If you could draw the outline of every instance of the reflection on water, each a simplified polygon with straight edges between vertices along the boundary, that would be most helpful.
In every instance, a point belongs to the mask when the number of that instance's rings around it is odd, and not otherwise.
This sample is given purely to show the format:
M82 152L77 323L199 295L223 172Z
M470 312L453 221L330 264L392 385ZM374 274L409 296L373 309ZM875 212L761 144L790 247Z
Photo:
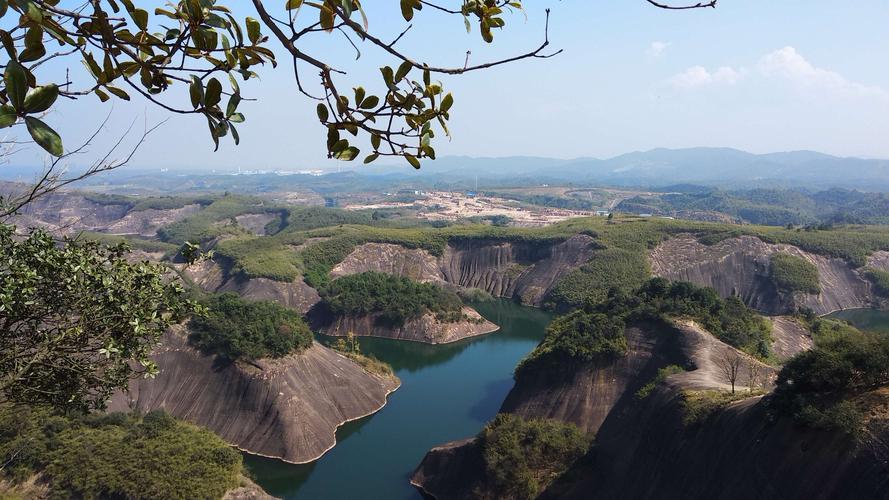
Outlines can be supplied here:
M873 309L850 309L852 310L839 311L828 316L832 318L841 319L850 322L859 329L878 333L889 334L889 311Z
M294 465L254 456L245 455L245 464L260 485L273 495L288 498L323 499L419 499L420 495L407 481L427 450L436 445L476 434L496 413L513 384L512 373L518 361L534 348L541 338L551 317L548 313L503 300L473 305L481 314L502 328L496 333L447 345L435 345L376 338L360 338L362 351L391 364L402 381L402 387L391 395L388 404L377 414L343 425L337 432L337 446L318 461L305 465Z

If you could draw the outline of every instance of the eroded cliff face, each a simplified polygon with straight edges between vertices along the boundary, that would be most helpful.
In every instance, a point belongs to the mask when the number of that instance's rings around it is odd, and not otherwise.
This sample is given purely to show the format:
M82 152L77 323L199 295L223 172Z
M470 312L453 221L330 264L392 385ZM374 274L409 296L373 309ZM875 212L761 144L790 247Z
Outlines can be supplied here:
M704 499L853 499L889 497L889 469L886 421L872 420L861 441L837 431L820 431L799 426L787 417L776 418L770 415L763 397L753 397L730 405L700 424L690 427L683 423L682 381L680 375L647 399L621 413L621 418L610 418L603 424L592 451L540 496L547 499L586 499L592 497L606 499L629 498L650 499L673 498Z
M335 445L335 430L341 424L376 412L385 405L387 396L400 385L397 379L369 373L348 358L316 343L303 353L275 360L261 360L251 364L223 362L214 356L204 355L188 345L186 336L181 327L166 334L162 345L152 356L160 368L157 378L133 380L128 393L118 393L112 399L109 409L114 412L136 409L142 412L163 409L175 416L210 429L226 441L249 453L300 463L315 460Z
M214 261L205 261L189 266L179 266L185 277L207 292L233 292L245 299L271 301L305 314L316 304L321 300L316 290L305 283L302 279L298 278L292 282L282 282L264 278L246 278L230 273L225 267Z
M369 271L378 271L401 275L424 282L447 283L466 288L479 288L499 297L516 297L525 304L539 306L548 292L561 277L588 261L597 247L595 240L588 235L576 235L563 242L551 245L531 242L509 242L490 240L464 240L449 243L442 256L437 257L421 249L409 249L397 245L370 243L361 245L333 269L332 277Z
M500 411L516 413L526 418L549 418L576 424L586 431L597 434L597 449L600 437L609 432L609 427L628 422L643 425L636 421L635 409L654 397L640 398L636 394L639 388L653 380L659 368L674 363L690 370L667 379L683 389L706 390L732 388L718 364L726 352L738 353L742 360L741 377L736 382L737 390L747 390L746 385L769 385L774 376L775 370L721 342L692 321L676 321L671 324L638 324L627 329L628 351L626 356L612 360L597 362L555 377L550 373L540 373L535 376L522 375L508 396ZM412 483L427 494L440 500L472 497L472 485L483 475L481 450L474 439L447 444L430 450L412 476ZM595 488L591 489L584 485L578 498L612 498L607 496L600 497ZM629 469L623 472L628 482L634 481L640 475ZM585 469L579 469L580 478L589 474ZM756 374L751 382L745 378L746 374ZM559 495L570 489L562 484ZM658 498L684 498L667 495ZM586 464L590 458L586 457L579 463ZM635 498L629 494L619 498Z
M701 243L691 236L681 236L663 242L649 254L652 273L668 279L687 281L703 286L712 287L723 297L738 296L749 306L763 313L773 315L790 313L800 306L810 308L820 315L843 309L867 307L872 301L869 283L844 260L812 254L790 245L766 243L755 237L749 236L731 238L710 246ZM792 296L779 293L769 278L769 264L771 256L777 253L786 253L804 258L817 267L822 292L818 294L797 293Z
M499 329L497 325L485 319L476 311L469 307L464 307L462 313L465 319L457 322L443 322L436 319L434 314L428 313L420 317L406 321L404 325L396 328L378 324L376 315L369 315L358 317L338 317L328 326L323 329L325 334L337 336L345 336L350 332L359 336L366 336L379 337L436 344L445 344L493 332Z
M120 235L138 235L152 238L159 227L173 223L201 210L201 205L194 204L172 209L151 209L132 211L129 205L121 203L102 203L94 201L79 193L61 191L38 198L24 207L21 213L12 218L12 222L23 228L32 227L41 227L53 232L64 234L70 234L82 231L94 231Z
M594 362L578 368L537 374L527 374L520 378L505 400L500 411L519 415L527 419L544 418L573 423L586 432L595 433L615 405L621 398L634 395L637 390L655 376L658 369L668 365L680 362L672 329L652 324L631 326L626 329L628 347L627 354L617 359Z

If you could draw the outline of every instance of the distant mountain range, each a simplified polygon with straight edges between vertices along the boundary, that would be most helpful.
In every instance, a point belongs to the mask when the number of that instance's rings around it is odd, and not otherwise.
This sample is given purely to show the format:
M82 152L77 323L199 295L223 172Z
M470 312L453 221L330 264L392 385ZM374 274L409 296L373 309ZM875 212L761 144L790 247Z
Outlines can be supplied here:
M636 187L657 190L671 186L694 185L727 189L766 188L801 188L820 190L834 187L874 191L889 191L889 160L838 157L812 151L798 151L764 154L755 154L729 148L706 148L662 149L634 152L607 159L581 158L569 160L527 156L484 158L458 156L442 157L435 161L426 160L418 171L403 163L380 165L342 164L342 172L323 175L277 175L272 173L232 177L221 171L213 174L204 166L164 171L126 167L83 184L127 183L139 178L169 183L164 188L178 191L184 188L227 188L272 190L295 186L324 191L403 188L420 189L487 189L535 186L543 184L562 185ZM34 177L35 168L4 166L0 168L0 179L26 181ZM245 170L263 170L259 165L244 165Z
M424 162L422 169L415 174L397 166L357 168L356 172L373 175L391 175L436 178L444 182L448 179L465 181L477 177L487 183L494 180L497 184L523 183L531 179L540 182L656 187L679 184L700 184L732 188L755 187L798 187L803 186L815 188L840 187L874 190L889 190L889 160L878 160L838 157L812 151L799 151L763 154L755 154L729 148L703 148L669 149L660 148L648 151L628 153L608 159L582 158L569 160L535 157L476 158L454 156Z

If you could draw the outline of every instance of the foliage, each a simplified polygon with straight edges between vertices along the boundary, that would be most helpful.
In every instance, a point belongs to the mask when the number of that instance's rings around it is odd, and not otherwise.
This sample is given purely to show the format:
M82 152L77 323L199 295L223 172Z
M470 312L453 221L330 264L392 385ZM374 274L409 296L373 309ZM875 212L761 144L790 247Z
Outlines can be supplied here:
M812 426L838 428L854 434L860 425L860 417L856 417L855 407L849 402L852 397L889 384L889 337L860 333L841 336L819 343L811 350L802 352L785 364L778 376L771 403L778 412L792 416L801 422Z
M819 275L817 267L812 263L802 257L786 254L773 254L770 260L769 276L779 291L787 293L801 292L813 294L820 293Z
M226 491L236 486L242 469L240 454L210 432L174 419L162 412L152 412L142 417L117 413L84 417L68 417L26 408L4 408L0 413L0 459L5 465L0 476L13 481L21 481L38 472L46 479L52 498L121 498L144 499L183 498L221 498Z
M553 420L538 419L526 420L518 416L500 413L479 433L479 441L485 465L485 481L477 488L476 495L484 499L489 493L498 498L533 499L555 479L588 451L592 439L574 425Z
M883 297L889 297L889 272L872 268L865 269L865 275L871 282L876 293Z
M459 296L464 302L477 303L490 302L495 300L494 296L482 289L476 288L462 288L457 291Z
M34 142L56 157L64 153L61 136L40 119L55 109L59 96L75 100L91 94L103 102L113 98L129 101L134 93L169 112L200 117L206 124L217 149L221 138L231 136L235 144L239 143L238 125L247 119L238 107L243 99L240 84L258 78L256 69L267 64L277 67L276 54L267 46L271 36L296 64L295 86L306 96L318 95L317 118L327 132L328 157L353 161L360 150L349 142L349 136L361 133L372 145L372 153L364 159L367 164L382 155L404 157L410 165L419 168L419 158L436 158L431 142L437 135L432 126L449 136L447 124L454 99L432 75L456 75L526 58L544 57L547 35L537 49L498 61L451 68L416 62L401 53L395 42L385 42L370 31L369 19L360 0L286 1L269 13L270 2L253 1L250 16L238 21L227 6L216 0L171 2L157 8L152 2L126 0L93 1L89 10L64 8L53 1L0 2L1 40L9 59L0 86L0 128L23 124ZM342 85L347 71L331 67L323 49L316 53L304 39L320 37L336 29L350 41L353 37L384 49L396 66L382 66L376 85L378 92L366 91L361 85ZM442 8L426 10L462 19L468 31L475 23L484 41L493 42L493 31L506 25L505 11L522 10L521 1L465 2L455 10ZM84 85L74 88L68 78L47 71L43 63L54 58L67 65L79 59L86 68ZM424 4L418 0L401 1L401 15L407 25ZM300 80L299 67L311 67L319 85L309 91L305 75Z
M762 394L762 390L747 392L735 392L715 390L688 390L682 392L683 400L683 423L689 427L697 425L704 422L712 415L734 402Z
M114 390L126 388L131 377L140 374L153 375L158 369L148 357L164 331L194 309L194 304L184 299L182 287L163 278L163 267L147 263L129 263L126 258L128 248L123 244L109 248L93 241L65 239L60 245L44 231L36 230L23 239L16 237L12 226L0 225L0 350L0 393L4 400L32 404L47 404L60 408L82 410L101 408Z
M163 253L166 255L174 255L180 248L176 245L155 240L145 239L137 237L127 236L111 235L103 233L85 231L78 234L78 239L93 240L103 245L110 246L118 245L122 243L133 249L140 250L151 253Z
M232 235L246 234L245 230L238 226L234 219L238 215L276 211L275 207L269 207L260 199L251 197L228 194L218 198L198 213L158 229L158 237L163 241L180 245L188 241L205 241L223 235Z
M653 278L630 294L615 288L604 301L587 305L558 318L551 323L543 340L516 368L516 378L530 371L546 367L548 371L568 368L574 363L582 363L623 355L627 347L624 331L628 324L644 321L661 321L670 317L684 317L694 319L720 340L761 358L769 357L771 324L734 297L723 300L711 288L701 288L686 282L669 282L662 278Z
M247 301L232 292L207 296L203 301L206 310L204 314L195 316L189 323L189 340L197 347L208 352L216 353L232 361L243 358L254 360L265 358L279 358L294 352L301 352L312 345L313 335L298 313L272 302L262 301Z
M609 290L616 289L627 291L635 289L647 280L649 276L648 264L643 253L619 248L606 248L595 252L589 262L577 269L572 271L556 283L547 299L549 307L565 310L582 306L586 303L604 300Z
M366 272L342 277L330 283L322 294L325 303L332 313L338 315L361 316L374 314L380 324L395 327L402 326L407 320L419 317L428 312L434 313L439 321L459 321L462 317L462 302L454 292L429 283L420 283L407 278L379 272Z
M644 399L650 395L658 385L665 381L667 377L675 374L682 373L686 371L682 366L674 365L670 365L659 369L654 379L642 387L636 392L635 397L638 399Z

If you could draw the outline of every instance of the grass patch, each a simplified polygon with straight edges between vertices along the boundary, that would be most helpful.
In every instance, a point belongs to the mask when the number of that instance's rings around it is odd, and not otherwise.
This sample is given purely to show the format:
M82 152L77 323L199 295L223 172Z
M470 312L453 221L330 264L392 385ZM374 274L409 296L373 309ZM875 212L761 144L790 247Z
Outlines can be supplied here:
M787 254L773 254L770 259L769 276L779 291L786 293L802 292L812 294L817 294L821 292L818 270L816 266L804 258Z
M889 272L872 268L866 269L864 274L867 279L872 283L875 293L883 297L889 297Z
M654 379L646 384L637 391L635 395L636 398L641 400L646 398L653 392L656 387L665 381L667 377L675 374L682 373L686 371L682 366L676 365L670 365L659 369Z
M687 427L691 427L700 424L704 422L714 414L734 402L754 396L760 395L765 392L761 389L747 392L740 391L733 393L731 391L709 390L690 390L682 392L683 402L683 422Z

